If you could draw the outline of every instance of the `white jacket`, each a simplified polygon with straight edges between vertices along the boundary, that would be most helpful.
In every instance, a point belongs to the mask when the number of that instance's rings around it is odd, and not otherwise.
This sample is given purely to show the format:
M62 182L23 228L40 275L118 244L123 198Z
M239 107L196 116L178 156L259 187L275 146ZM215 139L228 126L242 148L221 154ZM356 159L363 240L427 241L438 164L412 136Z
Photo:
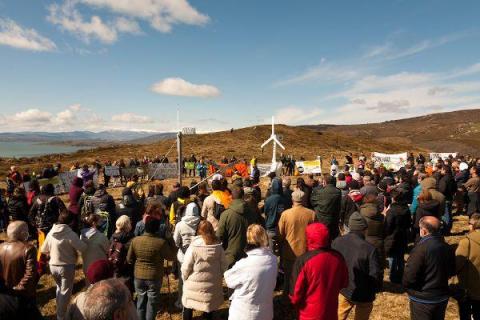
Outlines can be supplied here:
M247 252L247 257L240 260L230 269L224 274L226 284L230 288L235 290L231 297L231 303L229 311L229 320L269 320L273 319L273 292L275 288L277 275L277 260L269 248L257 248Z
M200 221L200 217L191 215L185 215L180 222L176 224L174 233L173 238L176 245L179 249L177 252L177 258L180 263L183 263L184 258L184 254L182 250L183 247L189 246L193 238L196 236L198 225Z
M47 235L45 240L41 248L41 253L49 254L50 256L49 264L57 266L68 265L75 265L77 261L77 250L82 252L86 250L87 246L67 224L55 224Z
M80 236L80 239L87 244L87 248L82 254L83 265L83 269L85 276L89 266L94 262L98 260L102 260L107 259L107 254L110 244L110 242L106 236L102 233L97 230L92 228L83 229Z

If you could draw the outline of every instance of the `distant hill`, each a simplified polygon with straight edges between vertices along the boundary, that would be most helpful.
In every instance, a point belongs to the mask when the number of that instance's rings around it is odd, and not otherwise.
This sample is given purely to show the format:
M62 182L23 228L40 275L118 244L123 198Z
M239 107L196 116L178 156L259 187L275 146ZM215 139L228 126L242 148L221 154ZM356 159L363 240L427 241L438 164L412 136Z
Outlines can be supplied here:
M368 139L380 146L384 143L395 143L399 145L414 145L418 147L437 152L459 152L465 154L469 154L480 155L480 109L473 109L442 113L432 114L424 116L399 120L368 124L354 125L316 125L302 126L305 128L324 133L336 133L349 136L355 139Z
M139 140L144 139L149 139L145 141L155 141L174 136L172 133L155 133L144 131L132 131L110 130L108 131L95 132L85 131L59 132L18 132L12 133L8 132L4 133L0 133L0 141L17 141L40 142L60 142L64 141L75 142L86 142L90 141L95 142L118 142Z

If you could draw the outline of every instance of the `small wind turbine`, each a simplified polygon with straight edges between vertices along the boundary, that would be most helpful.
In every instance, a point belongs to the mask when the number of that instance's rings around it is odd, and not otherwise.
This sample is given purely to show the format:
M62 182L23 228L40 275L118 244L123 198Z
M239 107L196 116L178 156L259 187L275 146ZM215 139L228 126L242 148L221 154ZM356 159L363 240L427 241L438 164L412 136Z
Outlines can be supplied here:
M277 145L281 147L284 151L285 149L285 147L281 144L276 135L274 129L274 118L272 115L272 133L269 139L266 140L261 146L262 150L268 143L272 142L273 144L272 166L272 170L277 167L276 154L276 147Z

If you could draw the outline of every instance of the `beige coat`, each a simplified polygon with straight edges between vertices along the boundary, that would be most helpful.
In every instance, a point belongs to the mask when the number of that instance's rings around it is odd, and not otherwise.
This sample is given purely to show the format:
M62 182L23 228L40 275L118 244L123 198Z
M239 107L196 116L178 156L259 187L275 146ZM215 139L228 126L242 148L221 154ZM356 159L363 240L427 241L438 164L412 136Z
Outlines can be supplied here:
M468 296L474 300L480 300L480 230L476 230L460 241L456 251L456 265L458 276L459 286L467 290Z
M183 289L182 303L184 307L205 312L210 312L218 309L224 303L222 284L223 278L222 276L227 267L224 251L221 244L206 245L201 236L196 236L192 242L186 252L183 263L181 268L182 276L184 280Z
M308 224L312 223L315 219L315 212L299 204L295 204L292 208L283 212L278 223L279 233L283 241L282 244L282 258L292 261L306 252L307 247L305 231Z
M218 226L218 220L213 216L214 206L215 202L220 203L218 199L212 194L211 194L204 200L201 213L202 218L205 219L211 223L215 231L217 230Z

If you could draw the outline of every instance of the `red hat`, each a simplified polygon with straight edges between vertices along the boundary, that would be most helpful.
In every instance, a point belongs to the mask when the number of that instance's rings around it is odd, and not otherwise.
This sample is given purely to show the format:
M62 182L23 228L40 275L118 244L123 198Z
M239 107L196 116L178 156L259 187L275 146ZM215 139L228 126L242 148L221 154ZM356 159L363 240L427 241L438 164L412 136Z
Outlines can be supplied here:
M113 267L111 263L107 260L98 260L94 262L93 262L88 268L86 276L91 285L102 280L108 279L113 277Z

